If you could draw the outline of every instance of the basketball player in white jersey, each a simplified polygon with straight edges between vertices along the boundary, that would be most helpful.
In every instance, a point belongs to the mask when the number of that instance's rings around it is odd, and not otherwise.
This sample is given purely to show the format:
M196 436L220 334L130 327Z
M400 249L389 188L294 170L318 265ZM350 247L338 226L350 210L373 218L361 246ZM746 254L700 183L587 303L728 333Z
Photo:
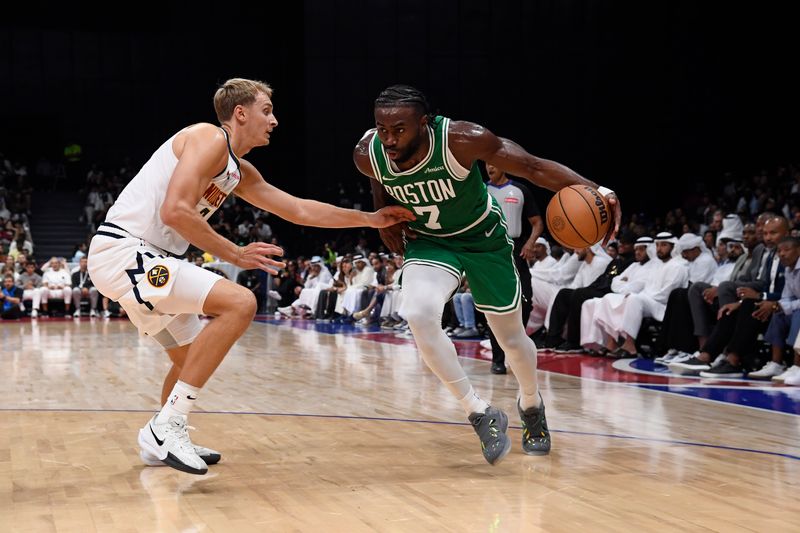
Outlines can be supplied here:
M231 192L259 208L298 224L330 228L366 226L380 228L415 219L411 212L395 205L370 214L294 197L267 183L253 165L241 158L255 147L269 145L270 135L278 123L274 115L270 87L262 82L236 78L229 80L215 93L214 104L221 127L202 122L182 129L163 144L123 190L92 240L88 257L90 275L99 291L121 304L140 333L151 337L163 346L173 363L162 388L162 409L138 432L142 460L147 464L164 464L192 474L203 474L220 459L220 453L194 445L188 437L186 421L199 392L234 343L246 330L256 312L256 301L252 292L207 270L173 257L185 253L190 243L244 269L258 268L273 274L285 264L271 257L284 254L279 246L258 242L240 247L215 232L207 221ZM215 317L204 329L199 321L199 313Z

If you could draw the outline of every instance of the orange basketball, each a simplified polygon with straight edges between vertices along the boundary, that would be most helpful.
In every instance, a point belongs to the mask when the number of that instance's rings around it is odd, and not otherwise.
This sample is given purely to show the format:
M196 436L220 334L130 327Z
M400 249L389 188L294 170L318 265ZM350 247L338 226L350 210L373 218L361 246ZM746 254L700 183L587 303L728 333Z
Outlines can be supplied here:
M552 198L547 206L546 215L547 226L554 239L564 246L572 249L590 247L603 239L607 232L611 223L611 213L606 199L593 187L585 185L571 185L560 190Z

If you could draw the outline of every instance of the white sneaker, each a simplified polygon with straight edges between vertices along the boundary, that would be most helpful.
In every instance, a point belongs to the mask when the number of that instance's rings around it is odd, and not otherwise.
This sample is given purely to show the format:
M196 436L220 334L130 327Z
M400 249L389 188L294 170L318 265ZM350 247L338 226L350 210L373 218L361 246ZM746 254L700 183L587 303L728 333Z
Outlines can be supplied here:
M90 311L90 318L98 317L97 316L97 312L93 309L91 310Z
M81 316L81 312L78 308L73 314L73 318L80 318Z
M654 359L655 362L663 363L666 364L672 362L679 353L678 349L669 349L665 354L661 356Z
M194 444L194 449L198 456L208 465L212 465L218 463L221 458L220 452ZM164 462L160 460L154 455L142 449L140 451L140 458L145 465L150 466L168 466ZM193 429L192 426L187 426L188 429Z
M757 379L772 379L773 377L781 375L785 370L785 366L779 363L773 361L769 361L758 371L748 373L748 378Z
M481 347L482 348L490 350L492 349L491 343L490 339L484 339L479 343Z
M292 306L286 306L284 307L278 307L277 310L280 314L288 317L292 317L293 314L293 310Z
M33 319L39 318L38 317L38 310L34 309L31 312L30 318Z
M112 313L108 310L104 310L103 313L103 318L110 318L111 314Z
M795 375L800 375L800 366L796 365L793 365L779 375L772 377L772 381L779 382L785 382L786 379Z
M162 461L169 466L181 471L194 474L205 474L208 469L207 465L197 453L189 437L185 418L181 416L171 416L166 424L155 424L156 414L147 425L139 430L138 442L142 450Z
M282 298L281 294L279 293L275 290L269 290L268 292L268 296L276 301L280 301Z
M682 363L691 359L694 355L690 353L686 352L678 351L678 353L673 356L670 362L673 363Z
M800 372L795 372L794 374L789 376L784 379L784 385L791 386L800 386Z

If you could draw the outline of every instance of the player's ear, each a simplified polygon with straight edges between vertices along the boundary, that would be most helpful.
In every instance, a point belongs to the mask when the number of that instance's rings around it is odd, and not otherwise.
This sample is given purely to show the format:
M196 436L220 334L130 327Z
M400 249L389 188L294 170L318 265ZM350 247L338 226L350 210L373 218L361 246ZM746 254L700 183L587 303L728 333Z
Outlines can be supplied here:
M421 129L427 126L429 121L428 119L428 115L424 113L423 112L420 122Z

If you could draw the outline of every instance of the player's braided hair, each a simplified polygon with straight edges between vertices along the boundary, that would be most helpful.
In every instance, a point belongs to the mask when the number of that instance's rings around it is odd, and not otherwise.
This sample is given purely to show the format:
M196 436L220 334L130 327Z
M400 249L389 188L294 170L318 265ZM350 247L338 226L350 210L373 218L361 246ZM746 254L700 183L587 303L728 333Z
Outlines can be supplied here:
M383 90L376 99L374 104L376 108L383 107L401 106L405 105L418 107L428 118L428 125L433 128L435 124L434 120L436 113L431 110L431 107L426 97L420 90L408 85L393 85Z

